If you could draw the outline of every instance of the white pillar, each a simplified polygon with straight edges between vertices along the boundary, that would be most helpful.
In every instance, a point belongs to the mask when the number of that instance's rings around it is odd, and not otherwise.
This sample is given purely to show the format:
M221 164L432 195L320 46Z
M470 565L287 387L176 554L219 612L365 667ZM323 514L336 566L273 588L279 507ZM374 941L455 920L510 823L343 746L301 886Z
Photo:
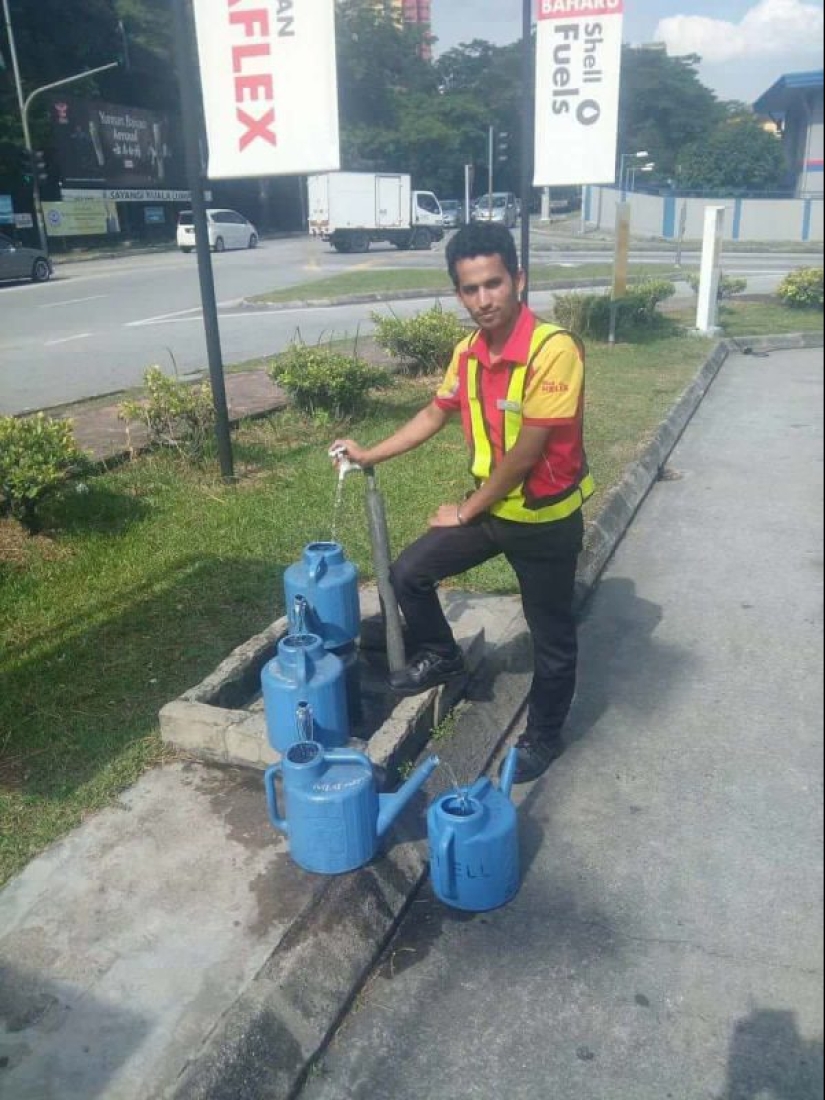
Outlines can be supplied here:
M705 210L703 250L700 271L696 326L698 332L709 335L717 335L720 331L716 323L718 303L717 299L720 276L720 259L724 222L725 206L707 206Z
M550 188L545 186L542 190L541 205L541 222L546 223L551 222L550 205Z

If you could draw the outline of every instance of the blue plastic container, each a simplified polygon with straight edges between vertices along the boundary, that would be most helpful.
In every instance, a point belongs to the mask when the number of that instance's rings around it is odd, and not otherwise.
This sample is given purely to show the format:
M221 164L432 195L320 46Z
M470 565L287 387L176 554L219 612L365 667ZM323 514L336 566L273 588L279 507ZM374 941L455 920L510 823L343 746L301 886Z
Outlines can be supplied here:
M430 807L427 818L432 886L437 897L446 904L457 909L479 912L495 909L509 902L517 893L520 881L518 826L516 811L509 797L516 765L516 752L513 748L508 755L502 776L500 789L496 789L488 778L483 778L470 788L455 789L441 796Z
M288 568L284 574L285 603L292 633L315 633L321 637L326 647L331 650L346 646L357 640L360 632L360 609L358 593L358 575L355 566L346 560L343 549L337 542L316 542L308 545L303 552L302 559Z
M347 710L346 671L342 661L327 651L320 637L310 634L286 636L279 645L276 657L264 667L261 679L269 744L283 755L292 744L304 738L298 720L299 714L309 708L312 718L312 738L327 748L336 748L345 745L350 735L350 727Z
M378 794L371 762L363 753L346 750L327 751L319 743L304 741L290 747L281 762L268 769L264 777L271 823L289 838L290 855L298 865L311 872L323 874L340 874L362 867L372 859L389 827L439 763L437 757L430 757L412 774L396 794ZM283 783L283 799L287 814L281 816L275 781L280 777Z

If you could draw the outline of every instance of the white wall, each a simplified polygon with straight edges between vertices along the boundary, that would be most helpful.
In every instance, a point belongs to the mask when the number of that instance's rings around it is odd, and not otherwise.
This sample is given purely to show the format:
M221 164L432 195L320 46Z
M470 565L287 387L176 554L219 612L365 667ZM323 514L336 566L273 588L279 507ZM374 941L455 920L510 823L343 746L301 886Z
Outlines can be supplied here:
M678 238L682 208L686 207L685 239L702 240L705 212L707 206L722 206L726 208L724 231L726 240L777 241L823 241L823 199L775 199L690 198L655 196L638 193L626 193L626 199L631 205L631 233L637 236L674 240ZM586 189L585 208L588 225L604 230L612 230L615 226L615 207L621 196L620 190L610 187L591 186Z

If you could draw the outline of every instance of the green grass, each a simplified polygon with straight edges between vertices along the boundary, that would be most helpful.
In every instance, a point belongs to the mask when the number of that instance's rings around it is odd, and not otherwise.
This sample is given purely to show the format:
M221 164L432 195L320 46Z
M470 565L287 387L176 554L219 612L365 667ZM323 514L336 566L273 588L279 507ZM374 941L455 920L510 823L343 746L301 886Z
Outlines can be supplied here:
M338 430L316 427L289 411L243 426L233 437L239 483L233 489L221 483L213 462L201 469L186 467L169 455L146 456L88 481L86 493L69 484L43 507L44 534L27 539L11 521L0 520L0 873L2 882L51 842L109 802L145 770L165 758L156 723L159 707L202 679L233 649L282 613L282 574L307 542L331 535L335 486L325 449ZM588 347L587 451L600 489L586 509L591 516L704 361L712 342L678 335L666 321L660 332L635 345ZM458 425L452 425L427 446L380 469L394 550L417 536L439 503L459 499L469 485L465 447ZM346 430L367 443L383 437L428 400L436 379L400 379L379 397L369 416ZM360 482L347 478L337 533L366 579L372 572ZM513 592L516 582L505 562L491 562L457 582L484 591ZM744 331L752 332L764 306L734 307ZM791 311L796 329L801 314Z
M734 298L720 304L717 321L725 336L733 338L799 332L823 332L823 314L821 310L791 308L772 298L757 302ZM696 309L679 308L667 312L673 319L686 326L695 325Z
M375 268L370 270L360 270L306 282L251 298L256 303L277 303L321 299L349 295L390 294L407 291L418 291L442 296L453 295L453 289L446 271L420 269L406 270ZM612 268L611 264L535 265L531 270L531 284L535 290L566 286L585 280L611 278ZM673 278L678 275L665 264L635 264L630 267L631 278L642 278L649 275L661 278Z

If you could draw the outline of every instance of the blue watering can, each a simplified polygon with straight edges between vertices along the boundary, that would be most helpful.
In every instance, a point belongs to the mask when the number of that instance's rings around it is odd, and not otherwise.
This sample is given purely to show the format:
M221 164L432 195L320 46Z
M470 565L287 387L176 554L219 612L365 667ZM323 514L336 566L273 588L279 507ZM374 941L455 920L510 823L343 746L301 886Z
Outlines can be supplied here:
M305 547L301 560L287 568L283 577L285 602L290 621L290 631L297 634L312 633L319 635L328 649L334 649L351 644L360 634L360 608L358 590L358 574L355 566L346 559L341 545L334 542L315 542Z
M372 859L391 825L439 764L438 757L431 756L413 773L396 794L378 794L372 764L367 756L357 751L343 750L327 751L319 742L304 741L293 744L281 761L269 768L264 776L270 819L274 827L288 836L292 860L307 871L331 875L349 872L365 865ZM279 775L283 780L283 794L286 810L285 817L279 811L275 782Z
M311 709L314 727L313 738L329 748L344 746L349 739L350 729L347 706L346 670L342 660L326 650L322 638L311 634L286 636L279 644L277 656L264 667L261 677L267 732L270 745L282 754L293 744L304 736L296 727L296 717L303 706Z
M511 749L506 758L499 790L485 776L469 788L452 789L431 804L427 817L432 885L436 896L447 905L458 909L479 912L495 909L509 902L518 891L520 879L517 813L510 797L517 760L516 749Z

